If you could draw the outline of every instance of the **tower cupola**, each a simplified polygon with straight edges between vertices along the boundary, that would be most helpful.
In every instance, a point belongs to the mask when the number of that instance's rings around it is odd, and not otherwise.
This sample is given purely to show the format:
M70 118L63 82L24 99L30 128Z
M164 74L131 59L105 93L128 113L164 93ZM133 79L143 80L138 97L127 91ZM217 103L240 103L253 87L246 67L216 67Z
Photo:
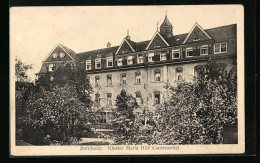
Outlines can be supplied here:
M173 27L169 20L168 21L167 13L163 22L160 27L160 34L165 37L168 38L173 36Z

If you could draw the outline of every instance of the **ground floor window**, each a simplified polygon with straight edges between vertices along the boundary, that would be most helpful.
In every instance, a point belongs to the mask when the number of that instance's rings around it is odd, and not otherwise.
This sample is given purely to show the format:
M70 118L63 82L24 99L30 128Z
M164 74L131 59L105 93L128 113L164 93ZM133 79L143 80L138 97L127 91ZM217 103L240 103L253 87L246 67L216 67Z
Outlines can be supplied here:
M159 91L155 91L154 94L154 100L155 104L160 104L160 92Z

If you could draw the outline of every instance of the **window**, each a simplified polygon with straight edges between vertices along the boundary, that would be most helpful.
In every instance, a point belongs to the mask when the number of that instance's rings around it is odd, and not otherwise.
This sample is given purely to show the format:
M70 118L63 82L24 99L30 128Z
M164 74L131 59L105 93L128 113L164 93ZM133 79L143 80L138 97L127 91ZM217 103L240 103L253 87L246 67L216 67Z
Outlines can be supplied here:
M153 62L154 61L153 57L154 59L154 53L148 53L148 62Z
M193 48L192 47L190 48L186 48L186 57L193 57Z
M100 69L101 67L101 59L96 59L95 62L96 63L95 66L96 69Z
M106 112L99 112L98 114L98 118L97 118L100 124L101 123L106 123Z
M195 80L197 78L202 71L203 70L203 66L202 65L198 65L194 67L194 74Z
M126 53L128 51L125 49L121 52Z
M141 72L136 72L136 84L141 84Z
M208 55L208 45L204 45L200 47L200 54L203 55Z
M113 58L112 57L108 57L107 60L107 67L113 67Z
M53 55L53 58L57 58L58 56L57 52L56 54L55 52Z
M154 94L154 100L155 104L160 104L160 92L159 91L155 91Z
M198 37L194 37L193 41L199 41L201 39Z
M107 75L107 86L112 86L112 75Z
M160 60L162 61L167 60L167 56L166 51L162 51L164 52L161 52L161 56Z
M138 56L137 62L138 64L143 63L143 55L141 54L139 55Z
M126 81L126 74L121 74L121 83L122 85L126 85L127 84Z
M91 70L91 60L86 60L86 70Z
M133 56L128 56L127 59L127 65L132 65L133 63Z
M218 43L214 45L214 52L215 54L222 53L228 52L227 51L227 43L226 42L224 43Z
M161 81L161 70L157 69L154 71L154 80L157 81Z
M154 48L159 48L161 46L159 45L154 45Z
M96 76L95 79L95 87L101 86L100 85L100 76Z
M51 72L55 70L55 64L49 64L48 67L48 71Z
M136 91L138 92L135 92L136 96L136 101L138 104L139 106L142 102L142 96L140 91Z
M173 49L172 58L175 59L180 58L180 49L175 49L174 51Z
M183 76L183 68L179 67L177 68L176 69L176 77L177 81L181 81Z
M61 52L60 54L60 58L61 58L65 57L65 53Z
M97 93L95 95L95 103L98 105L100 105L100 95L101 94Z
M107 96L107 105L112 105L112 93L108 93Z
M122 61L123 59L122 58L118 58L117 66L118 64L118 66L122 66Z

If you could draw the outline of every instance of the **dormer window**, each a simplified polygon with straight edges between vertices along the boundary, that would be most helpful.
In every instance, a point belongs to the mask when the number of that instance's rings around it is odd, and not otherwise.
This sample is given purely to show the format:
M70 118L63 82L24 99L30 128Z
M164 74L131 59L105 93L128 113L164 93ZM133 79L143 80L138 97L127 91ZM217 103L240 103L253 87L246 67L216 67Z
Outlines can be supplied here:
M180 58L180 49L176 49L172 51L172 58L174 59L176 59Z
M132 65L133 63L133 56L128 56L127 59L127 65Z
M208 45L204 45L200 47L200 54L203 55L208 55Z
M193 57L193 48L191 46L190 48L186 48L186 57Z
M107 60L107 67L113 67L113 57L108 57Z
M91 60L86 60L86 70L91 70Z
M95 67L96 69L100 69L101 67L101 59L96 59L95 62Z
M226 53L227 51L227 42L223 42L225 43L218 43L214 44L214 54L222 53Z
M138 64L143 63L143 55L141 54L139 54L137 60L137 62Z
M167 60L167 56L166 51L162 51L164 52L161 52L161 57L160 55L161 59L160 57L161 61Z
M193 41L199 41L201 39L198 37L194 37Z
M117 65L118 66L122 66L122 61L123 59L122 58L118 58Z
M154 53L148 53L148 62L154 62Z
M65 53L63 52L60 53L60 58L61 58L65 57Z
M58 56L57 52L56 54L55 52L53 55L53 58L57 58Z

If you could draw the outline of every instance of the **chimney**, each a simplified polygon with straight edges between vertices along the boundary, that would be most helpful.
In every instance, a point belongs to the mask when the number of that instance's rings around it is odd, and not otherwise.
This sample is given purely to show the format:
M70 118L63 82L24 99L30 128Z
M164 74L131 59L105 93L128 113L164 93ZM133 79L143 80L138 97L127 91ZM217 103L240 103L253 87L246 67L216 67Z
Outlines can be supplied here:
M111 43L109 41L107 44L107 48L110 48L111 47Z

